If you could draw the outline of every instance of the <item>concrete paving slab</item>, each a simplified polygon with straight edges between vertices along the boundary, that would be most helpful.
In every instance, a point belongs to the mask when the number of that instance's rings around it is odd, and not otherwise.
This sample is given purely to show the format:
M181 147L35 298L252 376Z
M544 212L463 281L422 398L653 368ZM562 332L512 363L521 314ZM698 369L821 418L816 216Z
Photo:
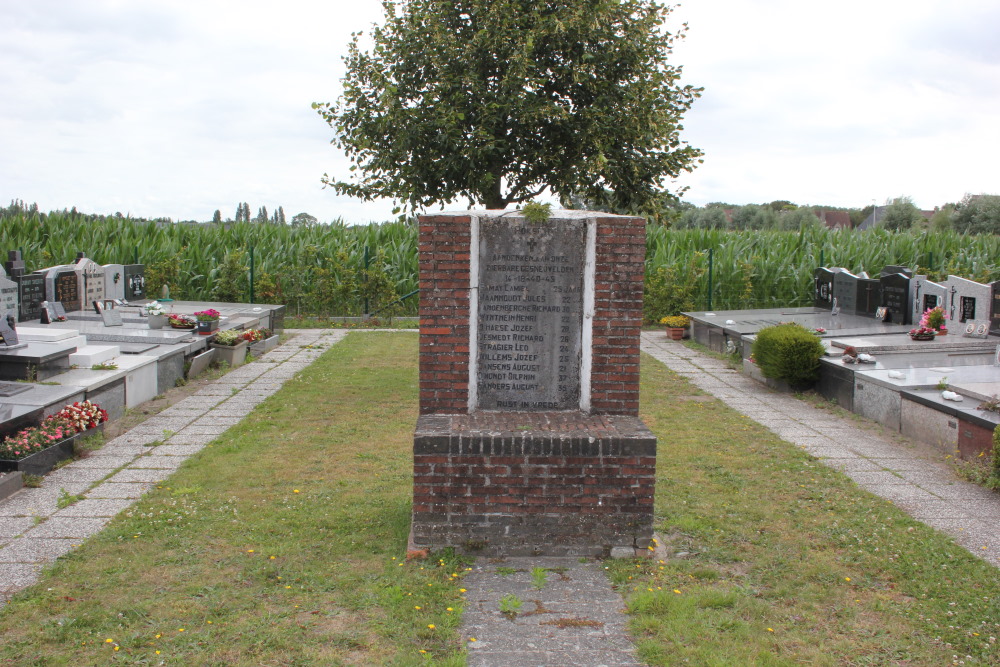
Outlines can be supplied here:
M89 455L85 458L79 459L73 463L73 466L79 468L91 468L104 470L108 473L131 462L134 457L122 455L117 456L111 455L99 456Z
M149 455L137 458L130 466L132 468L145 468L156 469L175 470L181 466L186 461L186 457L178 456Z
M84 483L91 484L102 479L108 475L109 471L105 468L87 467L78 467L74 463L46 475L44 481L45 486L60 487L65 487L71 484Z
M72 550L80 541L73 539L34 539L20 538L0 549L0 563L17 563L40 564L49 563Z
M152 483L115 483L105 482L90 490L85 495L88 500L133 500L139 498L156 485ZM122 506L128 506L129 503Z
M132 506L135 502L135 498L92 498L88 497L77 501L68 507L65 507L54 514L53 517L115 517L120 512Z
M87 518L79 516L52 516L48 520L32 529L25 535L25 539L62 539L69 538L84 539L99 532L110 521L112 517Z
M36 521L31 517L0 517L0 541L7 542L11 539L23 533L36 525Z
M166 444L154 449L155 455L163 457L167 456L176 457L189 457L204 449L205 444Z
M160 415L168 417L187 417L196 418L206 413L211 408L177 408L175 405L162 411Z
M161 482L172 474L173 470L138 468L129 467L122 470L107 481L111 483L129 483L133 482L152 483L156 483Z
M171 407L182 409L189 409L193 408L206 410L222 402L226 398L223 396L189 396L175 404Z
M911 484L908 481L888 471L853 471L845 471L849 477L859 485L867 488L874 485L878 485Z
M37 581L42 568L42 564L17 563L0 563L0 591L4 603L13 594L33 584Z

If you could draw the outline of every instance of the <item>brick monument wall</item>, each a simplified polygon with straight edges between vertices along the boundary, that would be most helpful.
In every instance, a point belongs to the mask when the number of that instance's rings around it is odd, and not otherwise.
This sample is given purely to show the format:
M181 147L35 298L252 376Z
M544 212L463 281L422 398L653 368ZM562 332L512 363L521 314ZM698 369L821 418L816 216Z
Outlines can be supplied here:
M639 350L645 246L644 219L599 213L555 212L550 223L557 224L563 215L578 227L587 225L587 268L580 271L592 280L591 297L562 299L585 313L570 326L564 316L561 331L544 331L538 339L580 327L587 329L580 345L580 405L558 410L478 409L475 370L488 377L480 367L476 335L480 314L472 311L490 286L476 281L481 228L500 212L458 212L420 217L420 413L414 443L413 547L450 547L494 555L608 555L613 548L645 550L652 536L656 440L638 418ZM559 303L554 290L572 291L573 287L547 287L543 282L528 305ZM574 271L572 260L564 270L554 262L537 262L521 269ZM503 298L516 301L517 289L508 289ZM549 368L541 362L541 376ZM495 268L506 268L500 259Z

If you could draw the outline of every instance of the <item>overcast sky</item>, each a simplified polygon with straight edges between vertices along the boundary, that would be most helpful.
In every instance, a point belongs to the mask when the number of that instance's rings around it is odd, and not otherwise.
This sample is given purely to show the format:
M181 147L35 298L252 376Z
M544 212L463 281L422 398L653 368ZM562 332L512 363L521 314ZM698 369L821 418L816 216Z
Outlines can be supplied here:
M340 217L350 224L390 219L391 202L363 203L321 188L321 175L345 176L349 162L329 143L333 132L309 105L337 98L349 34L382 19L379 0L309 2L102 0L0 0L0 204L18 198L47 210L75 206L87 212L208 220L215 209L232 218L238 202L284 209L288 218L304 210L325 221ZM675 48L674 62L684 66L684 81L706 89L686 119L683 138L705 151L704 164L676 184L690 187L685 199L698 205L717 200L740 204L786 199L799 203L858 207L906 194L924 209L959 199L967 192L1000 193L1000 4L994 0L878 0L817 3L798 0L692 0L672 16L691 25L688 37Z

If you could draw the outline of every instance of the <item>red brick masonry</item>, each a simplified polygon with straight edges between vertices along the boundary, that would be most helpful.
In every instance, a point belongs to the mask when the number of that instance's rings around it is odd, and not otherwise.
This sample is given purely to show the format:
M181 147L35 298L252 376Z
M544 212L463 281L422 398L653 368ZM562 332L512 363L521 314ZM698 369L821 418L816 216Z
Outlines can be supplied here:
M644 548L650 544L655 480L656 439L637 418L629 416L588 416L577 413L527 413L480 413L472 415L426 415L419 418L414 443L413 543L417 546L449 546L485 554L607 556L615 545Z
M470 214L464 213L420 217L420 412L414 440L413 547L450 547L490 555L546 555L607 556L614 547L646 548L651 541L657 440L638 418L639 350L645 246L644 219L596 213L596 250L590 415L579 412L468 412L469 358L469 290L471 249Z
M471 215L452 214L419 217L420 330L420 414L458 414L468 412L469 354L469 299L471 236L470 231ZM595 217L597 229L591 384L591 413L638 415L639 354L645 251L645 220L637 217Z

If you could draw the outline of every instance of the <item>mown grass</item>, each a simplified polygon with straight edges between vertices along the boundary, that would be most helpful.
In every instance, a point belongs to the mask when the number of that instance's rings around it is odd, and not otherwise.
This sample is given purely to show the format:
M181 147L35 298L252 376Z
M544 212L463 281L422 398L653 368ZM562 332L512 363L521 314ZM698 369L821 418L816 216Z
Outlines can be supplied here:
M402 563L409 520L411 435L417 414L416 335L379 333L351 335L131 510L58 564L0 614L0 664L88 665L93 664L372 665L463 664L462 639L456 632L462 607L461 564L456 558ZM997 664L1000 660L991 637L1000 637L999 573L940 535L713 399L647 357L643 361L643 416L660 439L656 523L674 557L663 561L610 561L609 572L626 596L642 659L656 665L892 665Z
M247 665L425 664L430 657L440 664L463 664L462 645L456 633L462 607L460 581L464 566L454 557L404 563L410 511L412 433L417 417L416 335L368 335L349 336L237 426L183 466L178 473L76 551L58 561L37 585L17 596L0 615L0 664L90 665L94 664Z
M641 413L659 438L656 524L672 557L665 560L614 562L609 570L626 595L634 633L643 659L654 665L694 664L705 665L901 665L1000 664L996 640L1000 635L1000 577L996 568L974 557L949 538L912 519L889 502L860 490L852 481L714 399L709 399L686 380L644 357Z

